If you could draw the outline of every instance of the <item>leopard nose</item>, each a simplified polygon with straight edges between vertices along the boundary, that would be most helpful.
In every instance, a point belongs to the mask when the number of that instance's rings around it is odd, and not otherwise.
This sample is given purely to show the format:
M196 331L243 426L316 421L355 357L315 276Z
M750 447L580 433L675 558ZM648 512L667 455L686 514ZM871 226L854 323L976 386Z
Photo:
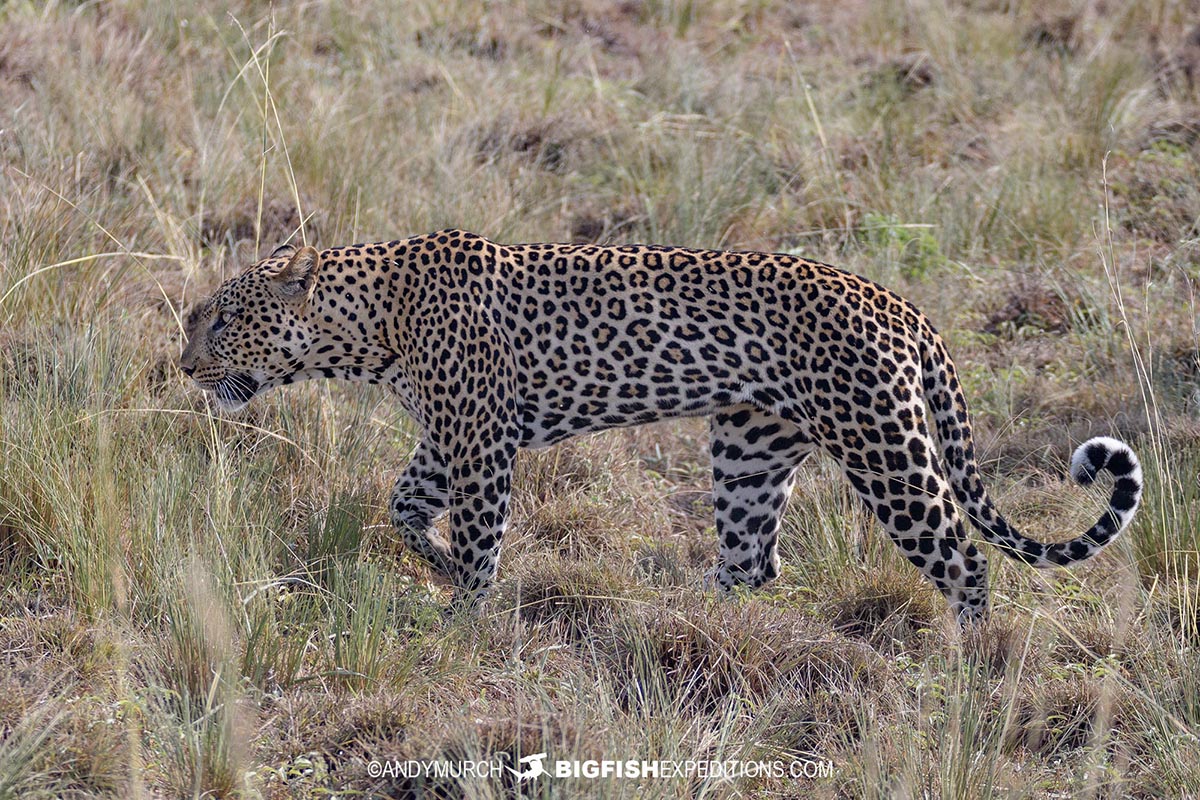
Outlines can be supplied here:
M192 377L195 370L194 366L180 362L180 367L181 371L188 377Z

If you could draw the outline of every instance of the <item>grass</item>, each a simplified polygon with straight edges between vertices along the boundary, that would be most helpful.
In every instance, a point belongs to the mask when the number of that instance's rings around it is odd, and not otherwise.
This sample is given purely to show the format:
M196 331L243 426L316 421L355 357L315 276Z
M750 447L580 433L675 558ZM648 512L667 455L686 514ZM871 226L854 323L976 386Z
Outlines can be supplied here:
M837 4L553 1L263 5L11 2L0 14L0 797L552 796L557 797L1179 797L1200 793L1200 537L1196 253L1200 198L1200 56L1185 3L1057 4L863 0ZM1034 573L993 553L993 620L962 635L947 618L944 602L895 551L826 460L805 465L783 529L783 577L761 594L720 601L698 589L715 552L702 420L615 432L520 456L513 518L492 603L477 621L443 616L448 589L407 555L387 524L386 497L418 434L389 397L375 390L312 384L273 394L237 418L217 418L175 368L183 309L254 258L288 239L328 245L417 234L453 224L502 240L638 241L798 252L874 277L919 303L949 339L969 395L984 468L999 506L1028 535L1060 541L1092 522L1103 500L1062 480L1071 446L1096 433L1128 437L1144 460L1148 490L1136 524L1110 551L1074 573ZM829 774L649 781L371 778L371 759L519 759L542 751L554 759L832 760Z

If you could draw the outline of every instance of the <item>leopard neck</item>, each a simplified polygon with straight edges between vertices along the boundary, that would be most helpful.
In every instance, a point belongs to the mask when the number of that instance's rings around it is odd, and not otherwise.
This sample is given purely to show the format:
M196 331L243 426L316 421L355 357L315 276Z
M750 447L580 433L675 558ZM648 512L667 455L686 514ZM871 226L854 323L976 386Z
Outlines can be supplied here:
M386 344L380 312L374 307L367 287L369 278L362 274L347 277L344 264L323 264L322 274L309 301L307 314L314 341L303 359L302 371L319 376L354 381L380 382L397 359L397 353Z

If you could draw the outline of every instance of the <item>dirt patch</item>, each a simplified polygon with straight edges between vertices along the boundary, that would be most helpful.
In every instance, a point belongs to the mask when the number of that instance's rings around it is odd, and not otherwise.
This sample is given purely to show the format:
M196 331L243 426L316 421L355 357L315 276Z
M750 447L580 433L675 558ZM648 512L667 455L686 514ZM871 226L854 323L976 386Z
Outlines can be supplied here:
M687 516L701 519L707 521L712 519L714 511L712 492L707 490L684 489L672 493L667 499L671 508Z
M914 53L884 62L869 73L866 82L867 89L877 89L881 87L894 85L906 93L912 93L937 84L937 73L927 54L923 53Z
M33 39L25 29L19 26L12 26L0 39L0 84L8 85L30 91L33 87L38 65L33 54L37 51Z
M505 158L514 157L552 173L564 172L570 160L576 140L564 121L551 118L529 121L499 118L488 125L474 130L470 135L475 142L476 161L481 164L490 164Z
M634 229L639 221L644 218L644 214L628 206L610 209L590 208L578 211L570 218L570 241L574 243L609 243L620 240L625 233Z
M1080 17L1073 15L1061 15L1037 20L1034 24L1027 29L1023 37L1024 42L1034 47L1062 53L1073 53L1079 48L1081 41L1081 32Z
M1156 85L1160 93L1165 96L1177 93L1192 95L1200 82L1200 26L1196 26L1187 32L1185 36L1172 46L1165 45L1152 36L1151 44L1157 52L1155 56L1155 73Z
M1004 294L1001 304L989 311L982 331L998 337L1015 338L1025 332L1064 333L1071 329L1073 321L1085 315L1086 308L1078 297L1066 297L1061 289L1050 286L1034 278L1022 278Z
M217 214L205 220L201 228L200 239L205 246L212 247L222 243L234 246L239 242L256 240L256 231L261 231L258 240L265 256L279 244L294 238L300 228L301 218L294 202L277 199L267 200L263 202L260 219L258 201L254 199L248 199L226 212ZM305 228L310 240L318 240L321 228L319 214L307 216L313 212L307 211L305 221ZM312 205L302 200L305 208L310 209Z
M1200 139L1200 109L1191 108L1177 116L1152 123L1146 130L1141 148L1144 152L1173 145L1182 148L1193 148Z
M610 73L614 65L621 62L634 63L649 46L660 38L661 32L656 30L646 15L644 4L635 1L617 4L595 3L587 7L568 4L561 9L557 18L545 18L537 31L542 37L554 39L575 39L581 47L572 49L590 49L600 58L596 66L602 74Z
M419 48L434 51L453 51L467 54L472 57L495 62L502 61L509 55L510 45L507 39L479 25L471 25L453 29L443 26L431 26L415 32L415 40Z

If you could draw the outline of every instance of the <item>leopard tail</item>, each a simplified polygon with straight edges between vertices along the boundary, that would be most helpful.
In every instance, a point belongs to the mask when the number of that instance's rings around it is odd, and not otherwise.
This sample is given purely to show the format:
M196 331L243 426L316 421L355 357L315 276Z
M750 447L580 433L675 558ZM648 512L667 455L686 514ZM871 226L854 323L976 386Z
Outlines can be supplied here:
M1124 442L1108 437L1097 437L1084 442L1075 450L1070 463L1070 475L1078 484L1090 485L1101 472L1107 472L1115 479L1107 510L1085 533L1067 542L1049 544L1030 539L1011 527L994 506L978 469L965 397L953 363L940 336L931 329L922 338L921 354L924 396L932 412L937 442L954 492L961 509L989 543L999 548L1009 556L1038 568L1073 565L1095 555L1129 525L1139 504L1143 489L1143 474L1138 458Z

